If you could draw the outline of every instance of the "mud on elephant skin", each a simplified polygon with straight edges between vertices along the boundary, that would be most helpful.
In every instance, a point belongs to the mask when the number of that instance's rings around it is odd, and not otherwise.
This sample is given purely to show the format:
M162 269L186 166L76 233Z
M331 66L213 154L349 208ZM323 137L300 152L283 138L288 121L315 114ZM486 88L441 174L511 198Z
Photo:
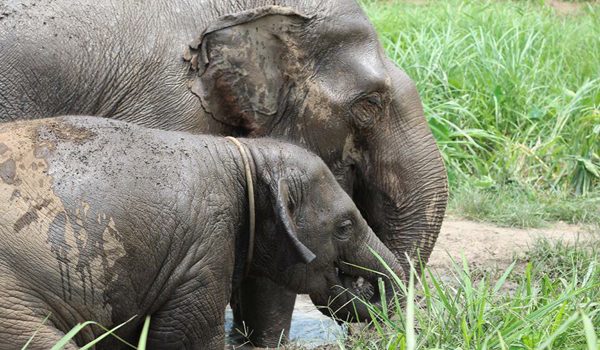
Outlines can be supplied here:
M336 270L374 282L385 267L367 250L373 248L400 274L402 269L393 255L373 233L352 201L319 157L299 147L268 139L241 139L237 141L218 137L149 129L125 122L92 117L61 117L0 124L0 331L0 349L13 349L22 346L37 328L38 332L28 349L47 349L79 322L94 320L110 328L136 315L136 319L117 332L123 338L135 344L143 315L152 315L149 338L150 349L224 349L224 313L232 291L239 285L244 275L267 278L297 293L326 294L341 283ZM92 340L100 329L86 329L67 347L74 349ZM115 349L124 346L114 339L105 339L97 348ZM256 238L250 239L250 217L255 218ZM364 266L374 272L357 269L350 265ZM392 291L391 282L386 279L388 292ZM255 206L251 212L250 196Z
M40 118L63 114L87 114L130 121L144 126L211 134L278 138L303 146L321 157L353 200L376 234L407 268L406 254L427 260L438 235L447 199L446 173L439 152L425 120L419 96L411 79L387 57L371 24L354 0L222 0L173 1L61 0L48 1L16 0L0 3L0 12L11 13L0 21L0 120ZM259 279L246 279L233 304L237 321L253 329L253 341L258 345L275 345L289 326L295 295Z

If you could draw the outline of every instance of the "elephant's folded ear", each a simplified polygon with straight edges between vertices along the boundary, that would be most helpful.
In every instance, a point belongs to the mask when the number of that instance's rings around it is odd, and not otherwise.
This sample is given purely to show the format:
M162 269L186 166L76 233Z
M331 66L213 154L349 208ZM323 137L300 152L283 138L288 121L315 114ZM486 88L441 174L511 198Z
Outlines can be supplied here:
M290 198L289 189L286 181L282 179L278 181L275 204L276 202L276 209L275 211L280 230L285 232L284 237L281 237L282 247L282 258L279 264L279 268L283 270L292 265L300 263L308 264L316 258L315 254L302 243L298 239L296 229L290 208Z
M267 6L231 15L224 16L207 28L198 40L190 44L190 50L184 54L184 59L190 62L192 77L189 85L192 92L200 98L204 109L216 119L228 125L246 129L246 132L258 134L271 123L275 123L278 115L280 101L291 84L286 75L285 62L289 55L289 35L303 27L308 18L291 9L277 6Z

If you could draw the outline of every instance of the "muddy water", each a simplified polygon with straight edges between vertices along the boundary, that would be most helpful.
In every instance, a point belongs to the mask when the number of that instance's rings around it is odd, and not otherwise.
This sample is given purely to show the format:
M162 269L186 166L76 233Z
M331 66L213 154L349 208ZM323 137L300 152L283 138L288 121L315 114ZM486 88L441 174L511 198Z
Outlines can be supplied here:
M298 295L291 324L290 337L293 342L308 348L326 344L333 344L345 333L341 327L337 323L321 314L313 305L308 296L304 295ZM230 334L231 330L233 326L232 322L233 318L231 311L228 306L226 314L226 334Z

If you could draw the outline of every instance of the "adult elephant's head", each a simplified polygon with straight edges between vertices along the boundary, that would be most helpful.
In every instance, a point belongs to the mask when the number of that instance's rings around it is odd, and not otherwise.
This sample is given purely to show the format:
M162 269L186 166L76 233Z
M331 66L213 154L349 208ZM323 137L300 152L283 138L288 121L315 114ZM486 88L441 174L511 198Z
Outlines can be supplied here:
M201 100L205 111L240 135L257 137L266 136L287 140L304 146L322 157L343 187L354 199L362 214L379 237L397 257L407 272L409 268L406 256L427 261L439 232L447 201L447 181L444 165L424 116L419 96L413 83L385 54L374 29L358 5L350 0L327 0L318 5L300 1L295 4L262 7L222 17L205 31L185 55L191 66L190 88ZM327 302L319 299L316 303Z

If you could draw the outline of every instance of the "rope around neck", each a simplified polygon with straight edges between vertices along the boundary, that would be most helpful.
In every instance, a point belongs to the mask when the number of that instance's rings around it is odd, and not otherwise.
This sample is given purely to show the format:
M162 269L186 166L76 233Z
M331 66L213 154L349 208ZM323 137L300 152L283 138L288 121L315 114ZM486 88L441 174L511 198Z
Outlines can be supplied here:
M243 161L247 186L249 209L249 242L248 253L246 259L245 272L247 275L253 258L254 243L255 237L255 206L254 191L251 168L249 162L249 156L244 145L235 138L228 135L227 139L236 145L241 155Z

